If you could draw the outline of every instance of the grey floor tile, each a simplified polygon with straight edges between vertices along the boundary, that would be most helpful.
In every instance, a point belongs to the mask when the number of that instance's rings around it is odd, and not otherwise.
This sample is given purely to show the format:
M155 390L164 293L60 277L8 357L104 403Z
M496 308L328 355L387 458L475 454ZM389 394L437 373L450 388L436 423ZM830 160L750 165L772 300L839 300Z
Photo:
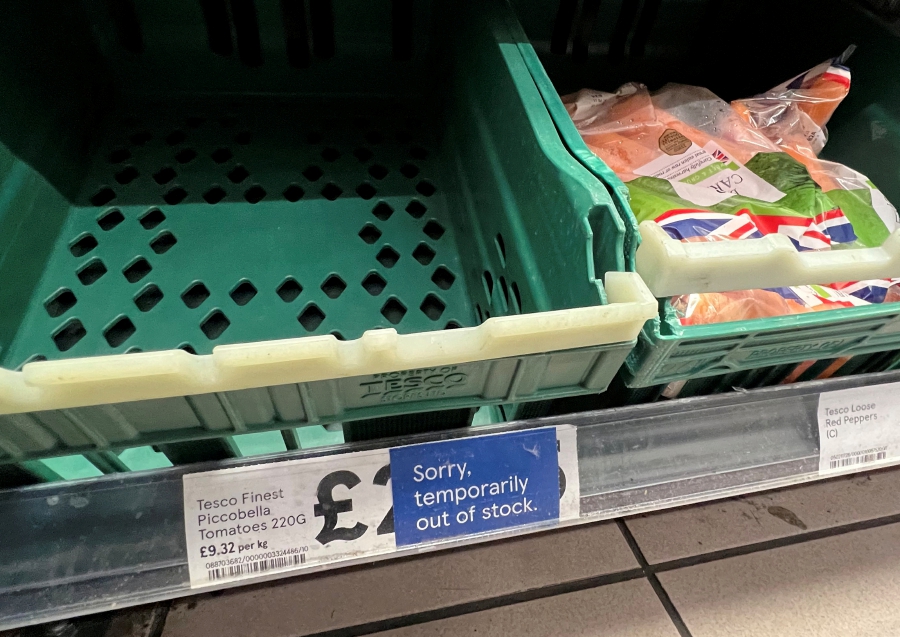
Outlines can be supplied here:
M835 637L878 636L900 636L900 524L894 524L660 573L659 578L693 637L739 637L760 636L797 637L822 636Z
M373 622L582 579L635 569L638 565L616 525L605 523L570 528L508 541L431 554L414 559L380 563L369 567L279 581L266 585L235 589L219 596L203 596L178 602L169 613L163 637L276 637L302 635Z
M678 633L646 579L638 579L625 582L494 609L379 633L377 637L427 637L473 635L480 637L678 637Z
M785 489L638 516L628 519L627 524L648 561L652 564L750 544L801 533L900 513L900 469L891 469L801 485Z

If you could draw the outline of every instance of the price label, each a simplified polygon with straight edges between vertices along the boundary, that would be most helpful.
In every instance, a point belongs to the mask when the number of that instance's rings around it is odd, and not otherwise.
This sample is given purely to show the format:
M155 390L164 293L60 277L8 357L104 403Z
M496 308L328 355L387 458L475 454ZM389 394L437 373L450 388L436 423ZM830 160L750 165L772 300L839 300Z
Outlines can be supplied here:
M186 538L191 587L200 587L285 571L391 553L404 546L492 532L512 527L551 523L578 517L580 500L575 427L561 427L464 438L449 441L252 466L185 475L183 481ZM397 486L392 479L392 472L398 472ZM401 506L395 516L395 499Z
M858 470L895 462L900 453L900 404L897 400L900 383L885 384L823 393L819 398L818 419L820 450L819 473L823 475Z

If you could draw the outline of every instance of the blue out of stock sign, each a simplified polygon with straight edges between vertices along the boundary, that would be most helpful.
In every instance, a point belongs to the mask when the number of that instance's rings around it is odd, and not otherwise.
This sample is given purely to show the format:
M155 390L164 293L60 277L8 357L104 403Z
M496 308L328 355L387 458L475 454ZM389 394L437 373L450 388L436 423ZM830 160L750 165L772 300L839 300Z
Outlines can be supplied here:
M397 546L416 544L450 537L476 534L505 528L555 520L559 517L559 478L557 445L555 428L533 430L415 445L390 449L395 535Z

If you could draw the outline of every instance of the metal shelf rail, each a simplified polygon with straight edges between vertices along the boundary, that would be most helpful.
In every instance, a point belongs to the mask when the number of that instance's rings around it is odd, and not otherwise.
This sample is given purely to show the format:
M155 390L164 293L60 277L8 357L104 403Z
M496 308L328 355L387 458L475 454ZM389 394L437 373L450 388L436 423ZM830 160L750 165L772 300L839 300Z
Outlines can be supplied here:
M578 524L790 485L819 478L817 407L821 393L900 381L900 371L813 382L498 425L440 434L295 452L29 487L0 493L0 628L10 628L179 597L191 594L186 556L182 476L192 472L345 453L360 450L568 423L577 427L581 517L566 524ZM446 540L436 545L400 549L378 560L532 532L534 528L517 528L488 536ZM308 568L304 573L373 560L369 557ZM260 578L221 586L232 586L264 579Z

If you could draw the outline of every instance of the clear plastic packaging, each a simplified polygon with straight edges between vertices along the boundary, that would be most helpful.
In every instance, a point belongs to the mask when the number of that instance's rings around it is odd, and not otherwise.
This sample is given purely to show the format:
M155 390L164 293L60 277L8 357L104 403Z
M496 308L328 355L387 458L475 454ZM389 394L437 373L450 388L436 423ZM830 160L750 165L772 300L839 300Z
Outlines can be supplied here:
M606 162L628 186L632 209L638 221L654 220L673 238L683 241L737 240L778 233L788 236L799 251L877 247L899 226L896 210L865 176L848 167L816 157L827 141L826 123L850 88L850 72L843 64L850 50L840 57L830 60L760 95L728 104L706 88L669 84L651 94L645 86L630 82L613 93L585 90L561 98L588 147ZM671 300L683 324L717 323L900 300L894 281L865 281L834 284L680 296Z

